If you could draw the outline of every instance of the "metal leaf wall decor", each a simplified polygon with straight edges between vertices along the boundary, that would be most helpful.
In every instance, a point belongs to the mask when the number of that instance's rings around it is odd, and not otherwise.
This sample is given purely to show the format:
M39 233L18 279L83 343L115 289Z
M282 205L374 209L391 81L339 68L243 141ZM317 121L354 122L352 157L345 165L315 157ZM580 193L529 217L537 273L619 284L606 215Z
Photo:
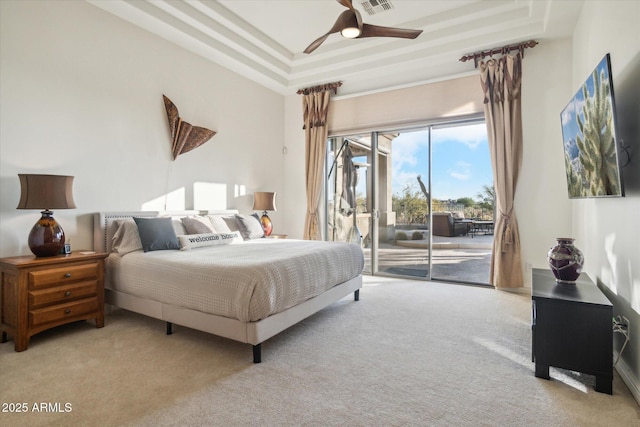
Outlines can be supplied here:
M178 110L174 103L167 97L163 95L164 102L169 124L169 128L172 139L172 153L174 161L180 154L188 152L198 147L206 142L214 136L216 132L202 127L194 126L189 123L182 120L179 116Z

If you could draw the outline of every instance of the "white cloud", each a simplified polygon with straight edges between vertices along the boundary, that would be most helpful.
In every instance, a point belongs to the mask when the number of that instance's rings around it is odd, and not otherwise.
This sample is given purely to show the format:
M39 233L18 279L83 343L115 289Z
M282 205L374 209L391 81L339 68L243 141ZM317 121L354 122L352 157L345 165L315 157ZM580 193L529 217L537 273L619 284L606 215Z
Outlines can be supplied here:
M576 114L582 111L585 101L581 98L574 98L567 106L563 111L561 115L561 121L563 126L576 120Z
M561 119L562 125L566 125L566 124L571 122L573 119L575 112L575 102L571 101L562 112L561 115Z
M418 163L417 153L421 145L427 143L424 141L425 135L420 135L418 136L411 133L403 134L392 141L392 166L394 172L399 172L405 166L416 166Z
M419 185L417 179L418 174L414 172L410 172L400 171L397 173L394 171L392 187L392 193L401 195L404 189L408 184L410 187L412 192L419 190ZM425 176L423 175L422 179L426 182Z
M483 123L473 125L449 127L433 130L432 135L434 145L435 144L445 142L455 142L463 144L472 149L474 149L487 141L486 134L486 125Z
M452 169L448 170L448 173L451 177L461 181L466 181L470 179L472 175L471 164L463 161L456 162L456 169Z

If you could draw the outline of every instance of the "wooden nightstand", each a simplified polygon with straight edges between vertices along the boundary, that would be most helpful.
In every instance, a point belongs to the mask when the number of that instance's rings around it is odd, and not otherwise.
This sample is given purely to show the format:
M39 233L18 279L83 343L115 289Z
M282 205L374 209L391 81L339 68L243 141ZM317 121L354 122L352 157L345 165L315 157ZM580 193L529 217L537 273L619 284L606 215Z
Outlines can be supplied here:
M32 255L4 258L0 258L0 342L5 343L9 335L13 337L15 344L15 351L25 351L28 347L30 337L45 330L64 324L80 320L94 319L98 328L104 327L104 260L109 254L79 251L70 254L43 258L38 258Z
M267 238L276 239L287 239L288 235L284 234L271 234L270 236L266 236Z

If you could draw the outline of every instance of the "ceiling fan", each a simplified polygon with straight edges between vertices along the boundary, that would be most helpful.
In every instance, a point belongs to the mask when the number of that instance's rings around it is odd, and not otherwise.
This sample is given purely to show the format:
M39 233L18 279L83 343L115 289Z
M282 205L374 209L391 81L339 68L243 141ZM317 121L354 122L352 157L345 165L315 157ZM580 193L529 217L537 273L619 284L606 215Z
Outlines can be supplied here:
M370 25L362 22L362 18L360 12L353 7L352 0L335 0L348 9L340 14L333 26L328 32L311 43L304 51L307 55L316 49L327 39L329 35L340 32L343 37L348 38L383 37L389 37L415 39L422 33L422 30L414 30Z

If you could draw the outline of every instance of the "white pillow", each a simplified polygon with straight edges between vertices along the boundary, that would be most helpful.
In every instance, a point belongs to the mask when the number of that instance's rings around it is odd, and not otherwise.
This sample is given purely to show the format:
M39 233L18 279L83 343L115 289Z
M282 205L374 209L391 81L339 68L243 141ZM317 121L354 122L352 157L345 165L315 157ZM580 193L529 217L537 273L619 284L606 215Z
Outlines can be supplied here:
M183 234L205 234L214 233L215 231L211 222L208 217L200 216L195 216L191 217L185 217L181 219L181 221L186 231L187 232Z
M240 231L245 240L260 238L264 237L264 230L258 217L256 214L247 215L245 214L237 214L236 217L239 228Z
M114 222L117 228L112 238L112 252L116 252L120 255L124 255L130 252L143 249L137 226L132 217L127 219L115 220Z
M232 232L239 231L238 223L237 223L235 215L207 215L212 224L215 231L219 233L228 233Z
M238 231L234 232L228 233L212 233L188 235L182 235L177 237L180 244L180 250L189 250L195 248L207 246L211 246L231 244L243 241L242 237Z

